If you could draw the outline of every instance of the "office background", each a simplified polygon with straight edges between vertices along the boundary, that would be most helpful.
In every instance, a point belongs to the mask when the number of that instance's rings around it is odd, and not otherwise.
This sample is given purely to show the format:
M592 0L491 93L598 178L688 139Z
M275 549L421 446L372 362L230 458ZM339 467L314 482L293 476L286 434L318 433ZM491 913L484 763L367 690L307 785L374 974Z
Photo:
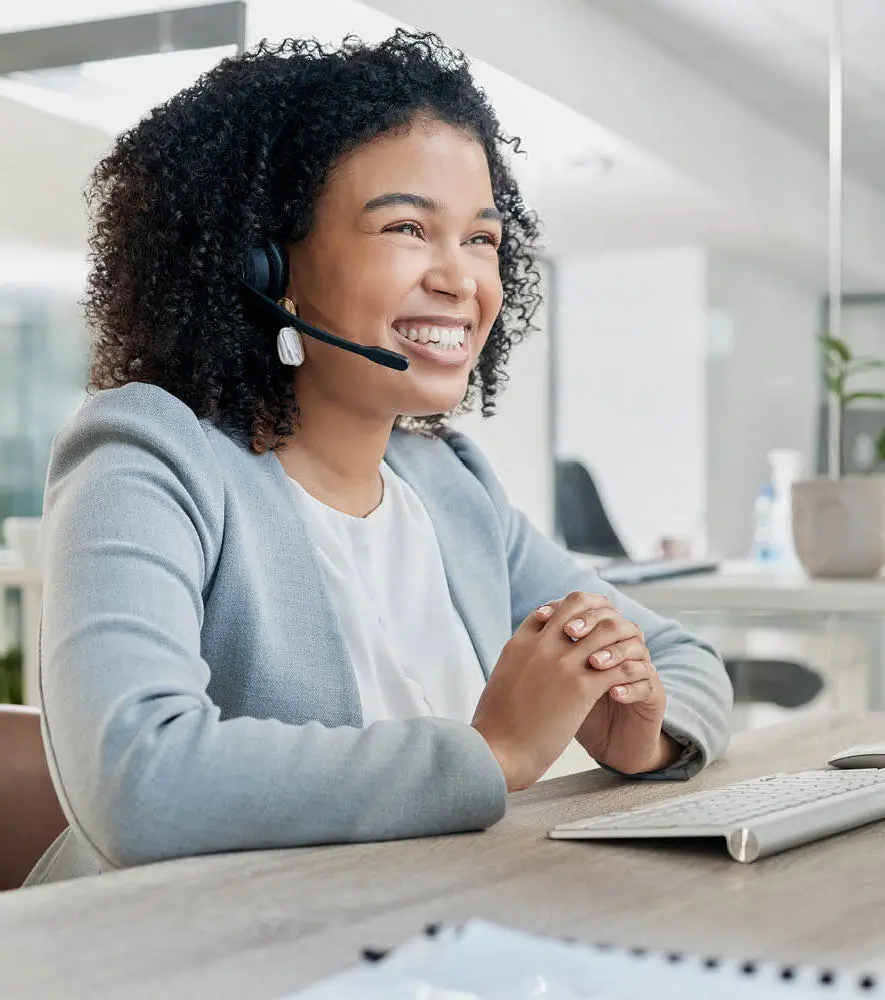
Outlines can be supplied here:
M834 0L233 0L12 0L0 6L0 530L15 516L38 517L51 438L84 399L88 337L80 306L87 270L84 183L116 134L225 56L260 40L307 34L335 44L348 32L377 41L401 24L434 30L468 53L507 130L525 141L514 165L526 198L545 221L543 270L548 293L536 336L513 352L509 387L495 419L458 418L488 454L513 499L545 533L556 534L556 461L575 458L592 473L616 534L633 557L652 556L666 537L700 555L743 560L750 551L771 448L795 449L808 475L823 471L827 445L820 335L828 326L834 245L828 213L836 181L841 188L844 337L859 354L885 356L885 1L843 0L844 169L832 170L828 148ZM424 926L481 917L572 940L634 945L634 964L648 970L649 952L698 955L707 992L729 966L788 992L802 988L800 963L814 963L821 992L881 989L868 974L872 963L883 973L882 880L870 876L883 851L877 824L739 871L715 851L548 844L542 833L563 820L677 798L685 785L615 781L599 772L549 783L512 799L506 820L484 834L181 860L58 887L0 894L0 995L279 997L355 961L361 947L392 947ZM819 770L836 750L881 739L885 689L885 605L882 579L812 579L757 563L716 574L629 586L632 598L714 640L735 683L734 739L726 759L695 778L686 791L705 790L775 771ZM21 523L0 549L0 700L39 701L38 640L42 579L34 534ZM0 862L11 858L9 830L37 817L15 784L20 762L31 760L62 825L35 714L4 707L0 776ZM869 450L885 419L877 401L866 401L846 415L847 471L885 470ZM573 744L545 777L589 768L588 755ZM854 388L885 391L885 373L872 369ZM17 720L30 725L30 748L8 741ZM5 884L17 886L43 847Z
M244 42L302 33L337 42L347 31L378 40L400 23L433 29L468 52L508 131L523 136L526 155L515 159L527 200L545 219L545 265L550 295L537 337L514 352L512 380L495 421L466 418L463 425L488 450L512 497L545 531L553 532L553 458L576 456L592 470L617 528L634 556L653 555L663 536L686 537L697 554L742 557L750 547L754 499L767 477L766 451L774 447L798 448L809 473L817 466L822 393L817 338L827 282L827 51L830 5L826 0L640 0L525 0L516 16L508 0L452 0L444 5L415 0L203 4L178 0L81 0L63 5L46 0L0 12L0 515L37 514L51 435L83 397L86 335L78 306L85 270L86 215L81 192L88 173L116 132ZM885 13L875 0L854 0L845 7L844 279L847 292L877 295L885 291L885 72L881 58ZM846 335L860 350L885 354L885 305L846 310ZM159 11L172 12L113 31L59 29L52 44L23 45L21 32ZM136 40L154 54L114 59Z

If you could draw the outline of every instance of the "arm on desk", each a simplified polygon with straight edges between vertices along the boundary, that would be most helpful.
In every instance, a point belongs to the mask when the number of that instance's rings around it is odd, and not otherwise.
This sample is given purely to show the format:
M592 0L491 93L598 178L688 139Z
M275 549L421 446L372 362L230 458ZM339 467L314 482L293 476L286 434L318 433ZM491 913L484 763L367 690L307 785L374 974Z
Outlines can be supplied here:
M466 437L455 434L447 440L465 464L484 485L501 517L508 548L513 629L536 608L571 592L582 591L603 595L642 631L655 668L667 692L667 707L662 730L687 750L672 766L639 777L668 780L689 778L724 753L729 739L729 717L733 700L732 687L720 658L710 646L689 634L675 622L663 618L601 580L595 570L579 565L571 554L536 529L522 513L512 507L486 459Z
M506 792L502 772L483 738L469 726L441 719L382 722L364 728L297 725L249 717L224 719L207 693L211 667L201 656L202 593L217 558L223 532L223 480L204 432L190 410L152 386L130 386L93 399L56 441L49 473L45 519L46 571L43 634L43 696L49 756L59 794L73 828L112 868L195 854L322 843L392 839L484 828L504 813ZM305 648L292 653L292 671L300 657L320 654Z

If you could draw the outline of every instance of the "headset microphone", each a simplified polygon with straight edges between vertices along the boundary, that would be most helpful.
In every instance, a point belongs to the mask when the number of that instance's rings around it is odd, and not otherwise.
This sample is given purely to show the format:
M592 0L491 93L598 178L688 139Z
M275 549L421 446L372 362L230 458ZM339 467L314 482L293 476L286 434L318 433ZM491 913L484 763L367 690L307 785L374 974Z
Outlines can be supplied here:
M280 326L291 326L303 334L330 345L351 352L390 369L404 371L409 368L409 359L403 355L380 347L366 347L324 331L291 314L275 301L284 296L288 283L288 262L285 248L275 240L267 240L264 246L248 250L243 261L240 283L255 304L261 307L266 316Z

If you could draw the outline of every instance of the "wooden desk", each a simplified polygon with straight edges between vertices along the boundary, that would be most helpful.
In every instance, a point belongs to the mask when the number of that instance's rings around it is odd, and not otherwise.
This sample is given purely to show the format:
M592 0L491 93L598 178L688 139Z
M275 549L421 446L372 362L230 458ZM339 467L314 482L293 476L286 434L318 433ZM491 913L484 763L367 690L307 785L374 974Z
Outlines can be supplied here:
M744 867L728 860L725 850L549 841L543 834L553 824L600 810L647 802L772 771L818 767L839 747L885 737L885 715L845 714L812 718L739 736L727 762L716 765L689 784L627 783L601 771L559 779L514 796L506 819L487 833L406 842L257 853L191 859L0 896L0 995L21 1000L50 997L81 998L279 998L353 962L361 947L395 945L433 921L457 921L473 915L551 934L721 954L885 969L885 831L881 823Z

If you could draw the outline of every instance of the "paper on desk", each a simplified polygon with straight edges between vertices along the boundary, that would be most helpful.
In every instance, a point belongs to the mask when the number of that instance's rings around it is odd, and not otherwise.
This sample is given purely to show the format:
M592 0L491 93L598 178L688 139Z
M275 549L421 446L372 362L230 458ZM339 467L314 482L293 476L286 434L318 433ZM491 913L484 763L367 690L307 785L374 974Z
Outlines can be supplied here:
M412 939L381 962L364 965L293 996L290 1000L450 1000L645 1000L653 995L658 1000L756 1000L836 998L860 995L857 976L843 976L821 987L818 970L793 968L788 982L783 979L781 967L761 965L750 975L736 962L716 962L713 968L687 956L676 964L663 955L637 954L548 939L472 920L460 928L446 928L436 936ZM885 996L880 987L862 992L867 997Z

